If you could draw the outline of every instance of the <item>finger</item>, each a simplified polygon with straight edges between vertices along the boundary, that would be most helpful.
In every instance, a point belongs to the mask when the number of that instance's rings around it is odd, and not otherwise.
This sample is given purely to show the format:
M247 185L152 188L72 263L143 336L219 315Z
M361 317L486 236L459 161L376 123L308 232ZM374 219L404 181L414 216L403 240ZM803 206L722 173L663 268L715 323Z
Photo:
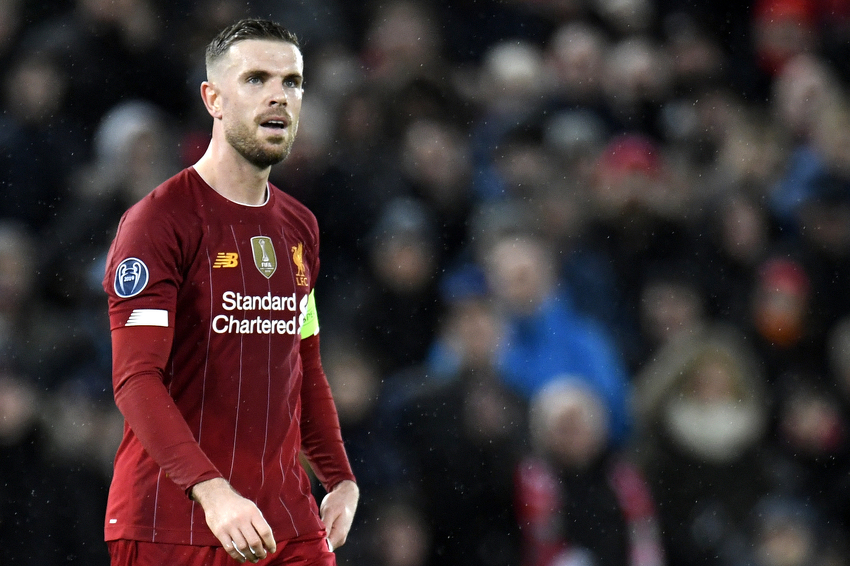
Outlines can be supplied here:
M325 521L328 543L334 548L338 548L345 544L350 526L347 522L345 517L341 514L329 514L329 520Z
M242 552L233 540L229 545L225 545L225 549L231 557L238 561L239 563L243 563L247 560L247 556Z
M260 560L265 557L265 550L261 548L259 550L255 550L253 546L249 545L248 549L245 551L248 561L253 562L251 563L256 563Z
M253 532L246 536L247 546L243 551L248 559L251 560L253 556L261 559L265 558L267 554L262 539L254 532Z
M272 530L268 524L263 518L259 520L255 520L252 524L259 538L257 545L262 547L270 553L276 552L276 542Z
M334 525L339 516L339 511L329 506L321 510L320 518L325 527L326 530L329 534L333 529Z
M266 558L267 554L266 550L259 544L251 544L248 548L248 552L258 559L262 559Z

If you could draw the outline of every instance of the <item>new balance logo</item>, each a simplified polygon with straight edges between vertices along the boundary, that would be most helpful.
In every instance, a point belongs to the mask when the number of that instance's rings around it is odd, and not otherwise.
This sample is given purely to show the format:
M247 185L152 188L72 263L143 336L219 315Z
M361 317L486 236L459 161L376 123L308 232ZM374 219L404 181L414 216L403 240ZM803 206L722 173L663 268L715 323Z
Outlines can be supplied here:
M233 268L238 266L238 253L232 252L219 252L216 257L212 267L215 268Z

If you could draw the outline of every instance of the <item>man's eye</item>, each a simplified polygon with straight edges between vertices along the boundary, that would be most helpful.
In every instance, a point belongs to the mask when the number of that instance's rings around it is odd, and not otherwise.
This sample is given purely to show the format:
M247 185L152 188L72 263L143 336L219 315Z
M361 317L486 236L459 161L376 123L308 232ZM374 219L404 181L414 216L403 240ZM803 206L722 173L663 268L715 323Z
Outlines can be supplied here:
M298 79L287 79L285 80L284 81L284 86L288 88L299 88L301 83Z
M262 81L260 77L256 76L252 76L247 78L247 83L257 85L262 84Z

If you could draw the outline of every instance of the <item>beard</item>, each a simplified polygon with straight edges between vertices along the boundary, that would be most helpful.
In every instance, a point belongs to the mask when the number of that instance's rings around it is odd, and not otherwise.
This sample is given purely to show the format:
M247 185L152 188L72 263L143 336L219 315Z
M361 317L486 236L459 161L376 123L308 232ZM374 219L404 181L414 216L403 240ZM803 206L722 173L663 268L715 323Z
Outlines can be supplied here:
M286 159L292 148L297 130L297 122L291 122L288 127L281 135L270 138L266 143L260 142L254 131L244 124L238 124L225 127L225 139L238 153L250 163L260 169L268 168Z

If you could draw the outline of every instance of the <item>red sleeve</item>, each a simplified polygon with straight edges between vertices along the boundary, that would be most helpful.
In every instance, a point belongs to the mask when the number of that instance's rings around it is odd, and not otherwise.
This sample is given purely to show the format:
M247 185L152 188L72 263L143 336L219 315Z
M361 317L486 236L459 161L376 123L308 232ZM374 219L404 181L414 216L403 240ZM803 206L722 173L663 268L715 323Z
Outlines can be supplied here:
M187 492L197 483L222 476L202 450L162 381L163 371L170 352L173 336L173 328L147 326L115 328L112 332L113 364L113 385L115 401L130 428L150 456L180 488Z
M303 370L303 383L301 392L302 414L301 426L302 442L302 449L314 472L326 490L330 491L335 485L344 480L355 480L344 447L337 413L328 382L321 364L320 356L319 335L301 340L301 354Z

